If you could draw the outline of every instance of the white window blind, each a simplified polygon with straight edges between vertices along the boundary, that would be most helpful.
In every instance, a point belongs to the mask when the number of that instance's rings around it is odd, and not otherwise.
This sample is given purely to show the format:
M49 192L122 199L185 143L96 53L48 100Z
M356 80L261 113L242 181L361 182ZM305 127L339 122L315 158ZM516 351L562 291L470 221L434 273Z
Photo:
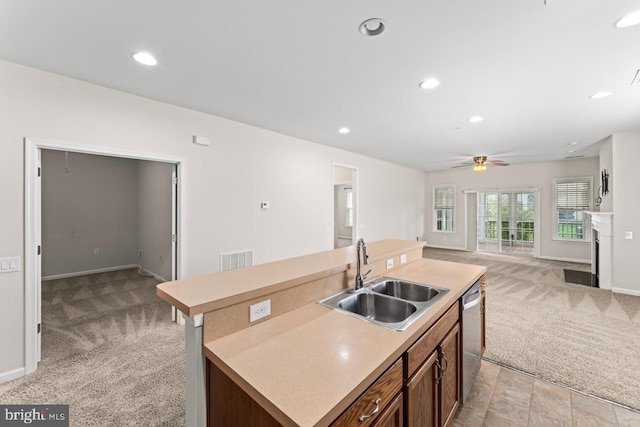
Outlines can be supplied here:
M452 187L440 188L435 188L434 199L434 209L453 209L454 207L455 189Z
M591 184L590 180L578 179L568 181L557 181L555 184L555 204L557 210L590 210L591 190Z

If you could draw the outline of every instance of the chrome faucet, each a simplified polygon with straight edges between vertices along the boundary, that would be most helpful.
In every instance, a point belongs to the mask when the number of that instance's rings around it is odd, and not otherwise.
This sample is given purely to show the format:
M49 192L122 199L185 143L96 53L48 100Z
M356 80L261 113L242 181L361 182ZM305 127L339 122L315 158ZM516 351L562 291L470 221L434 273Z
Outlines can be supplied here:
M363 238L358 240L356 247L357 257L357 268L355 280L355 291L359 290L363 288L364 281L368 275L372 272L371 268L367 273L361 274L361 258L360 254L362 249L362 254L363 260L365 265L368 265L368 256L366 246Z

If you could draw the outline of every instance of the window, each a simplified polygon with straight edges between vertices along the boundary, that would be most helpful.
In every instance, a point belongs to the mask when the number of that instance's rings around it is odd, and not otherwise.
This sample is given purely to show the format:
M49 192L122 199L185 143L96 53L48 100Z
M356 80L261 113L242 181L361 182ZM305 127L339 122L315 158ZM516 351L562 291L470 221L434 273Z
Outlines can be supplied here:
M352 188L346 188L345 191L346 202L345 200L346 211L345 226L349 227L353 227L353 215L354 211L353 206L353 193Z
M583 178L572 178L554 179L554 198L555 204L554 219L555 223L554 232L554 238L559 240L582 241L590 241L590 225L586 211L591 210L591 199L592 177L585 177Z
M449 186L433 186L433 193L434 225L434 231L439 232L454 232L455 193L455 186L451 185Z

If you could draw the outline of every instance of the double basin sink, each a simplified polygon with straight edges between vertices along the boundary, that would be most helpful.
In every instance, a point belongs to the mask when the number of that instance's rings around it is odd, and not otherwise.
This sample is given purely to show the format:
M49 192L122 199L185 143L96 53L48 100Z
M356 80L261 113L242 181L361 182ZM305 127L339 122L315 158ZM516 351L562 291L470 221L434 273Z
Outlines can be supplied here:
M394 330L403 331L422 315L428 308L450 290L448 289L412 282L385 277L380 277L365 284L362 289L355 291L345 291L323 300L318 303L344 313Z

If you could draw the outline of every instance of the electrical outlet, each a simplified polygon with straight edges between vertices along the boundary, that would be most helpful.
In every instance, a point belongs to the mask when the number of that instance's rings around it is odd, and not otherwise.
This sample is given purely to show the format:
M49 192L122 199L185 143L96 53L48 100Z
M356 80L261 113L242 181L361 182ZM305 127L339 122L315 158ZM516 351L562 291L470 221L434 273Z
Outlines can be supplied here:
M249 322L253 322L270 315L271 314L270 299L253 305L249 306Z
M406 263L407 261L407 255L405 254L401 254L400 257L400 263L401 265Z
M94 248L94 255L99 255L100 253L100 248Z
M386 260L386 268L388 269L393 268L394 264L394 262L393 258L391 258Z

